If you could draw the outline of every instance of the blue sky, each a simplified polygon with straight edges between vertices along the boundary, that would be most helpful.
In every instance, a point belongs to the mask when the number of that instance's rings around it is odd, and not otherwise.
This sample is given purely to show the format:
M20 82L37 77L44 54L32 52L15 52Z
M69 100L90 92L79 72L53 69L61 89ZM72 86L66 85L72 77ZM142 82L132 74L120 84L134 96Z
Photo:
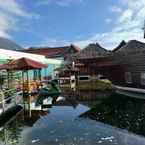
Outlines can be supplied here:
M144 23L145 15L145 0L0 0L0 36L9 38L15 41L19 44L25 47L34 46L59 46L68 45L72 43L81 47L82 48L90 43L94 43L98 42L104 47L111 49L115 47L122 40L127 40L136 39L144 42L143 36L143 32L142 28Z

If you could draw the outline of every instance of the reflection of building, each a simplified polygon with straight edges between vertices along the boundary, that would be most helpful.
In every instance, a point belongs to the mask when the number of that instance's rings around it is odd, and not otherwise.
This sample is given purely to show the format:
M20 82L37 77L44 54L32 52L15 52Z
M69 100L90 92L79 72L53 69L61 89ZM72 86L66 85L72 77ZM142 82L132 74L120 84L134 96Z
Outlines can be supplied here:
M32 115L30 119L29 114L28 112L18 112L20 113L16 115L18 116L13 117L13 119L12 119L6 124L5 125L3 120L3 124L1 124L2 127L0 131L0 145L1 143L6 145L11 144L21 144L21 142L19 142L21 138L21 134L24 128L25 129L27 127L32 127L36 122L37 121L39 120L41 116L44 116L48 114L50 112L46 111L38 111L34 110L36 111L32 111Z
M94 106L89 110L84 113L80 115L80 117L85 118L90 118L90 119L105 123L105 124L109 124L120 128L128 130L141 135L145 135L145 129L144 125L145 121L144 115L145 117L145 105L144 100L136 100L134 99L121 96L122 97L117 96L111 97L105 100L101 103Z

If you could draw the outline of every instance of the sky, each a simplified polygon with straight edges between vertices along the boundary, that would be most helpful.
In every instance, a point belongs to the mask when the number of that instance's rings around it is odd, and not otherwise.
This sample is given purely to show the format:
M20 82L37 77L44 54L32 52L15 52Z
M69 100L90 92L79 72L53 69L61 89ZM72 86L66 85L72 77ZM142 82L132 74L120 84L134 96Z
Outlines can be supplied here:
M143 31L145 16L145 0L0 0L0 36L5 37L11 39L20 45L26 48L33 46L47 46L51 47L69 45L74 44L82 48L86 46L90 43L99 43L103 47L109 49L113 49L123 40L127 41L135 39L141 41L145 42L143 38Z

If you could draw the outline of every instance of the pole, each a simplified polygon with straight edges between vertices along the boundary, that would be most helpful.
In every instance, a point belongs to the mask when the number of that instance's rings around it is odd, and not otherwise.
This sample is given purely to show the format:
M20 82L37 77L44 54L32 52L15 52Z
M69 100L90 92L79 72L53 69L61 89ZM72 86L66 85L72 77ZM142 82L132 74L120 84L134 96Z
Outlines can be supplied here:
M3 114L5 110L5 98L4 93L1 89L0 92L0 100L2 104Z
M10 87L10 83L9 76L9 70L7 70L7 81L8 89Z
M27 87L28 99L28 104L29 116L31 119L31 95L29 91L29 81L28 70L27 72Z
M41 82L41 69L38 70L39 79Z
M25 105L24 92L24 71L22 71L22 95L24 106L24 112L25 110Z

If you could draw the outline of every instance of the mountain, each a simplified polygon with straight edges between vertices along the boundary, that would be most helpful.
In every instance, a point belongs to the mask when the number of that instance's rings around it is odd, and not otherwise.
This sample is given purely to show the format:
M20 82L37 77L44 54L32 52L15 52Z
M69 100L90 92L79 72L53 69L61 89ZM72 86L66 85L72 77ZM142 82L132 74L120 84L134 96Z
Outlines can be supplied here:
M10 40L6 38L0 37L0 48L2 49L15 50L22 50L23 48L11 40Z

